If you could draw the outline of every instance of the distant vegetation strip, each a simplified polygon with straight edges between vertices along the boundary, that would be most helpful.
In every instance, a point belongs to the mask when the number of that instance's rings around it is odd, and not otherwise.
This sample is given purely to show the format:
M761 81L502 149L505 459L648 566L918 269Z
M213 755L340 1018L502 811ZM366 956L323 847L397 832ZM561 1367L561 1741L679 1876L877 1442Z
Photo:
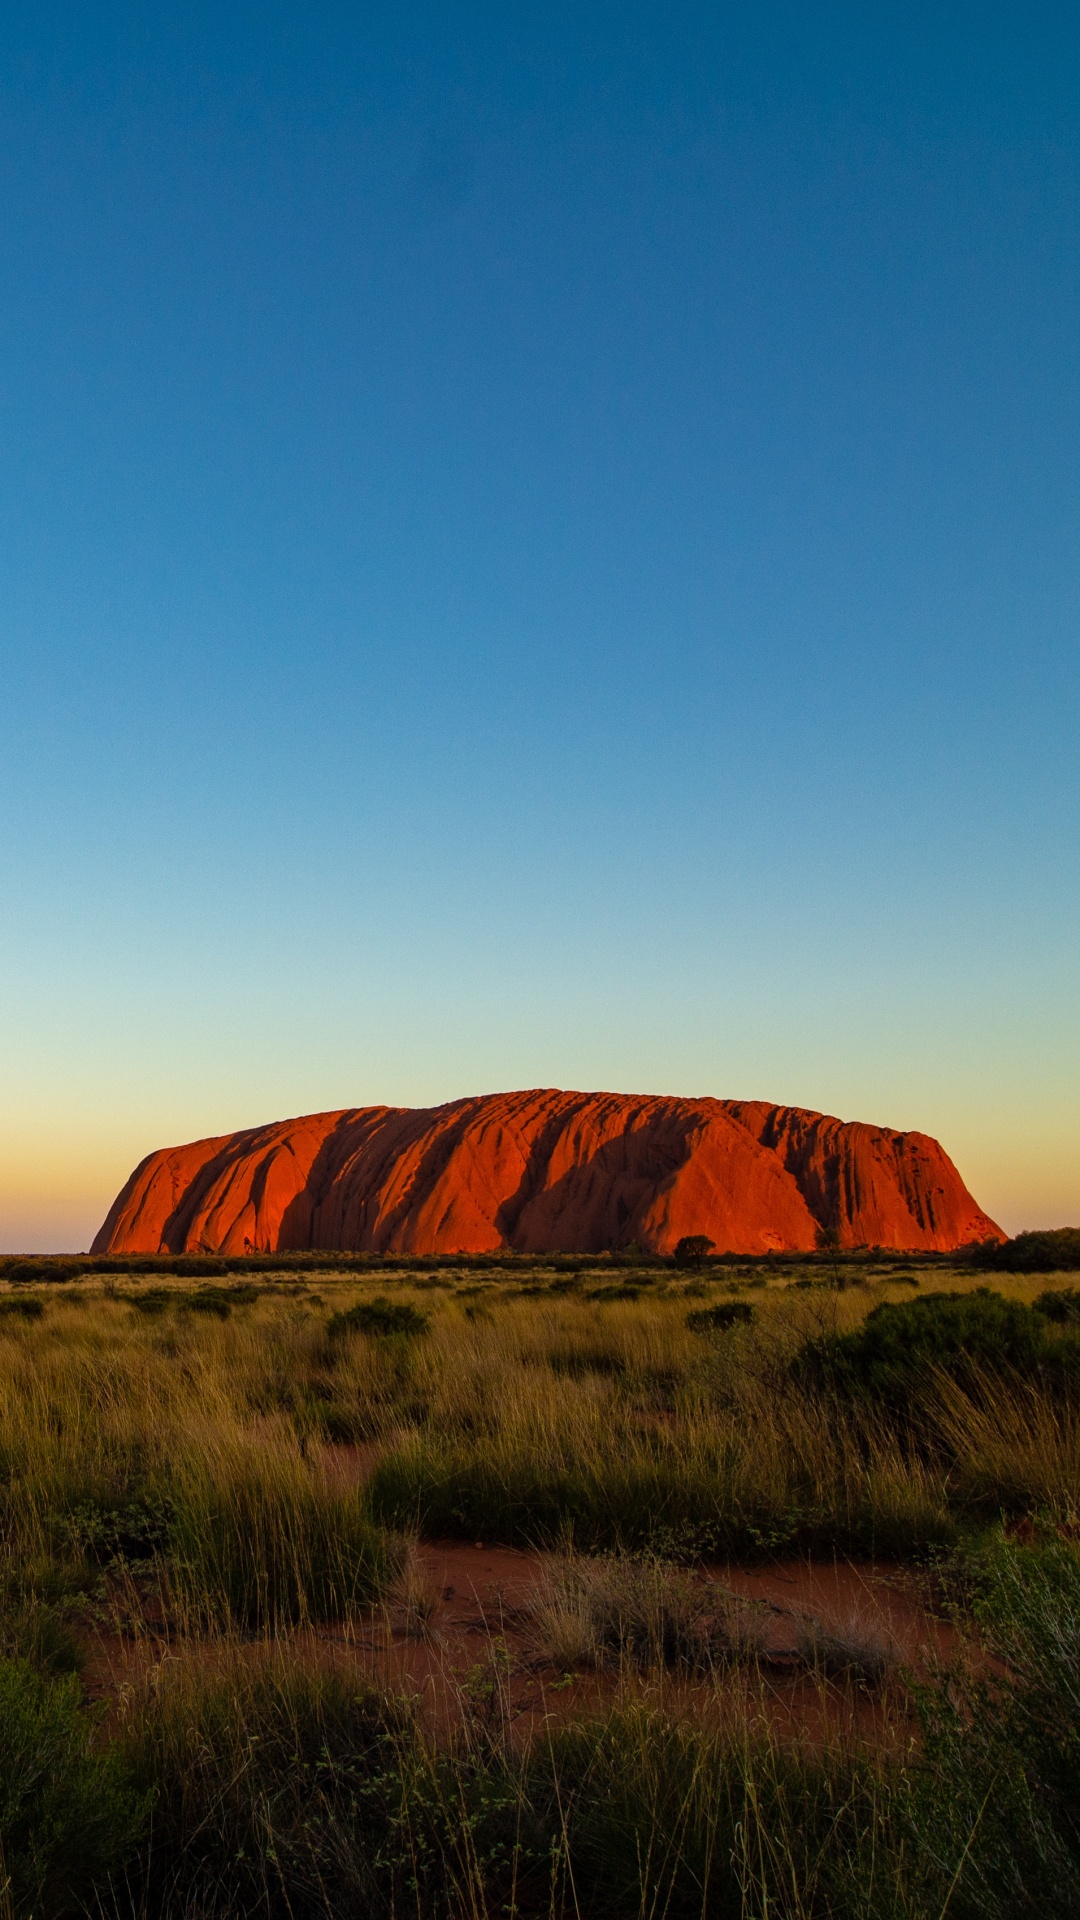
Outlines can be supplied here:
M360 1275L388 1271L422 1273L460 1271L497 1274L536 1271L578 1275L605 1266L657 1271L688 1266L722 1270L737 1267L764 1273L795 1264L842 1275L865 1266L953 1267L965 1264L988 1270L1022 1272L1080 1271L1080 1227L1024 1233L1004 1243L986 1242L950 1253L871 1248L752 1255L691 1249L666 1256L624 1248L601 1253L518 1254L510 1250L480 1254L343 1253L334 1251L258 1252L229 1255L211 1253L0 1255L0 1281L54 1283L95 1275L170 1276L206 1279L234 1275L326 1272Z

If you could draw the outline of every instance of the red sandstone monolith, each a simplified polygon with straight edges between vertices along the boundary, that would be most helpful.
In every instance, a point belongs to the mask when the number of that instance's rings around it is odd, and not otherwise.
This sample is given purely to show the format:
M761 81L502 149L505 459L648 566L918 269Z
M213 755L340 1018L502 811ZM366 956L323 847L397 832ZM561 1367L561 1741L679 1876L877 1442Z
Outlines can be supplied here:
M134 1170L93 1243L95 1253L272 1251L309 1249L406 1253L602 1251L636 1243L645 1250L670 1253L683 1235L708 1235L718 1251L753 1254L810 1250L822 1229L838 1233L840 1245L946 1251L1003 1233L976 1203L935 1139L766 1103L540 1090L466 1098L433 1109L360 1108L303 1117L152 1153Z

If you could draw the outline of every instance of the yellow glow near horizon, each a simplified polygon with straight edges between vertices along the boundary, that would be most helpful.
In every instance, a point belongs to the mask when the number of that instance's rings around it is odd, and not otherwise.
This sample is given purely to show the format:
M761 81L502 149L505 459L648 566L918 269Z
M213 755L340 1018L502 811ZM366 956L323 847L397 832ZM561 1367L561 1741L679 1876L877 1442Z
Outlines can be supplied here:
M158 1147L232 1130L232 1115L200 1112L187 1102L169 1127L168 1115L127 1113L104 1116L71 1115L61 1128L41 1113L16 1126L10 1118L0 1129L0 1251L76 1251L88 1248L115 1196L140 1159ZM1080 1133L1064 1135L1050 1124L1008 1136L985 1115L982 1126L968 1113L957 1116L937 1134L978 1203L1007 1231L1080 1223ZM299 1110L282 1106L280 1111L237 1117L236 1125L251 1125ZM846 1118L880 1119L868 1113L845 1113Z

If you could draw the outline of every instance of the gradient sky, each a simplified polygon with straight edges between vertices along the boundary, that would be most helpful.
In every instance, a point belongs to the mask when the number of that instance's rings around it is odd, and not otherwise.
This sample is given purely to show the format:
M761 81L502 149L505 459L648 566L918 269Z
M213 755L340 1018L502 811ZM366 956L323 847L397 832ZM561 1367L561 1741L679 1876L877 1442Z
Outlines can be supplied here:
M334 5L20 6L0 23L0 1247L84 1248L133 1163L152 1147L310 1110L538 1085L768 1098L939 1135L981 1202L1009 1229L1080 1220L1080 814L1077 755L1080 480L1080 19L1074 6Z

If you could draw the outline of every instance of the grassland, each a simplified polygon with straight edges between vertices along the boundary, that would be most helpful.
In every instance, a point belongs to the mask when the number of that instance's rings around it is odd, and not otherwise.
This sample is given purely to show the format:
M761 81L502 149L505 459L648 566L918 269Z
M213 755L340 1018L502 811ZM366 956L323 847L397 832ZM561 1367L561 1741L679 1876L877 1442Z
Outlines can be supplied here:
M680 1268L610 1261L264 1269L257 1274L88 1271L55 1285L39 1267L0 1288L0 1906L12 1915L463 1915L1015 1916L1080 1912L1080 1406L1069 1300L1054 1319L1020 1312L986 1343L897 1374L850 1341L875 1307L943 1291L982 1301L988 1277L969 1268L851 1260ZM353 1657L370 1620L404 1605L424 1632L424 1594L409 1593L416 1538L542 1548L545 1571L530 1618L532 1661L557 1691L580 1668L605 1676L589 1708L521 1722L506 1646L455 1677L455 1711L433 1715L426 1696ZM902 1562L930 1605L949 1608L970 1647L945 1674L911 1674L879 1650L841 1647L808 1622L797 1657L816 1704L802 1732L776 1722L776 1682L747 1609L703 1599L696 1568L802 1557ZM992 1297L1025 1308L1062 1277L996 1273ZM99 1683L104 1643L125 1656L123 1684Z

